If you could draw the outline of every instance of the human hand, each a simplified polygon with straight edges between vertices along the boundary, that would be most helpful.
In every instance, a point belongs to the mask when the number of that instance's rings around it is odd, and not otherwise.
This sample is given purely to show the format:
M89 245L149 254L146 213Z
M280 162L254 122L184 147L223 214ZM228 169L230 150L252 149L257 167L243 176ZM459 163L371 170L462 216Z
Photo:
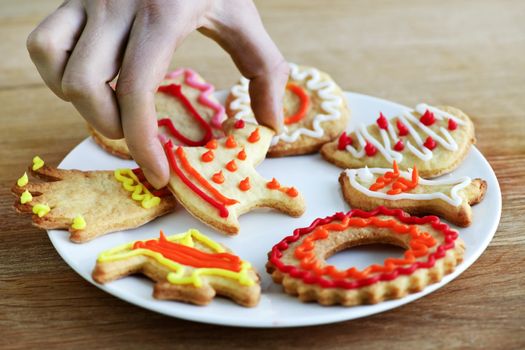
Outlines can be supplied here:
M229 53L242 75L250 80L250 94L253 110L258 122L279 131L282 124L282 98L288 76L288 65L264 28L252 0L68 0L42 22L28 37L27 48L33 61L46 84L57 96L72 103L83 117L100 132L110 138L125 138L133 157L143 170L149 182L157 188L166 186L169 176L169 166L161 145L157 138L157 124L154 100L154 95L167 70L174 51L192 31L197 30L214 40ZM108 84L118 76L115 90Z

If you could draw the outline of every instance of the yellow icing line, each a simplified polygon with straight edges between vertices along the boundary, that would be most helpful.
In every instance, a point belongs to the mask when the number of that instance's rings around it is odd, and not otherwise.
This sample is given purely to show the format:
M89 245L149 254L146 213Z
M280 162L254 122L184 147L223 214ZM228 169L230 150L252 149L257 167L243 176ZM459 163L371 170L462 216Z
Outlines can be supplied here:
M43 167L44 163L44 162L39 156L35 156L33 159L33 161L32 170L35 171Z
M27 185L28 181L28 177L26 172L24 172L24 174L17 180L17 184L19 187L23 187L23 186Z
M185 276L186 266L175 262L166 258L161 254L144 248L132 249L136 241L124 244L101 253L98 258L97 262L108 262L125 259L136 256L147 256L153 258L160 264L173 271L168 273L167 280L173 284L192 284L196 287L201 287L203 283L201 276L219 276L236 280L242 285L251 286L256 283L249 275L249 271L252 265L248 262L242 260L241 270L238 272L217 268L195 268L189 276ZM187 232L166 237L168 241L194 247L194 239L209 248L216 253L226 252L221 245L194 229L187 230Z
M121 182L124 189L130 192L132 192L131 197L133 200L141 202L142 207L146 209L151 208L160 204L160 198L154 195L143 185L132 171L131 169L117 169L114 171L114 175L117 181Z
M30 192L26 189L22 194L20 198L20 203L23 204L27 203L33 200L31 199L33 198Z
M42 204L37 204L33 206L32 211L35 214L39 216L37 217L42 217L49 213L51 209L50 208L48 205Z
M71 227L72 228L76 230L83 230L86 226L86 222L82 215L77 215L73 220Z

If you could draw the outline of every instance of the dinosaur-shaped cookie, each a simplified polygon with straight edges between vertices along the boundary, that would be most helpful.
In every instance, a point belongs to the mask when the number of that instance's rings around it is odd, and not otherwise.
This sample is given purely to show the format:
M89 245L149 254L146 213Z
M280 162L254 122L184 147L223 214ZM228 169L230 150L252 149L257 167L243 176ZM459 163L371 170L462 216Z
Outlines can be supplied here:
M176 205L176 200L166 188L156 191L148 184L140 170L120 169L113 171L87 171L58 169L46 165L39 157L35 157L32 165L29 169L31 175L45 181L41 182L30 182L26 172L13 187L12 191L17 197L14 207L18 212L32 214L32 221L35 226L45 229L68 229L71 234L70 238L73 242L82 243L110 232L135 228L172 211Z
M255 166L265 158L273 133L270 129L243 121L228 120L224 126L229 136L219 140L213 139L204 147L174 147L171 142L165 142L164 147L171 167L171 176L168 187L187 210L194 216L203 222L227 234L235 234L239 232L238 216L257 207L266 207L273 208L295 217L302 215L305 209L304 199L294 187L282 187L275 178L271 180L265 179L255 170Z
M100 283L106 283L136 273L141 273L156 281L153 294L156 299L176 300L201 305L205 305L212 301L216 294L229 298L242 306L253 307L258 303L260 296L259 278L250 263L242 260L237 256L227 251L223 246L207 237L196 230L191 229L184 233L167 237L161 232L159 238L134 242L122 245L104 252L99 255L95 268L92 274L94 280Z

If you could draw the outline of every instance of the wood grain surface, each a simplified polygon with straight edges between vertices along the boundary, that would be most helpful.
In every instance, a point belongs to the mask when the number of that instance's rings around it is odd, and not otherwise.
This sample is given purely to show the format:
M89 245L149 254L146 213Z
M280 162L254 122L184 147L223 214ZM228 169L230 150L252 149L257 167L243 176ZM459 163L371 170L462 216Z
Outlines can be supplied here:
M8 190L36 153L52 164L57 164L77 144L87 136L83 120L70 105L58 99L45 87L26 53L25 40L31 29L57 5L57 1L12 1L0 0L0 224L0 348L128 348L241 349L402 348L406 349L453 348L525 349L525 185L525 2L520 0L334 1L266 0L257 2L266 27L288 60L318 67L332 74L344 89L372 95L410 105L423 100L433 104L449 104L465 110L475 122L479 148L495 169L503 194L503 212L500 225L492 243L476 263L458 278L435 293L400 308L363 319L316 327L272 330L239 329L194 323L167 317L130 305L107 294L89 284L68 267L56 253L44 231L32 227L27 217L17 216L11 208L13 199ZM228 88L239 76L226 54L216 44L197 34L192 34L175 54L172 66L192 66L219 88Z

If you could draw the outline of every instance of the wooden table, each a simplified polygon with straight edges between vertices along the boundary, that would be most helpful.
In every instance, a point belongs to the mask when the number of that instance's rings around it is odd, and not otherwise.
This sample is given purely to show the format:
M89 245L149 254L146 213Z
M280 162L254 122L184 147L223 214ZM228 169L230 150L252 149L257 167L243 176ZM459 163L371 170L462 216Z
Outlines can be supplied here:
M410 105L422 100L435 104L445 103L463 108L475 121L479 149L488 159L498 176L503 193L503 212L499 228L490 246L475 264L454 281L431 295L400 308L364 319L317 327L273 330L238 329L194 323L167 317L125 303L90 285L66 265L52 247L45 232L31 226L27 217L17 216L11 208L13 199L8 190L36 153L55 165L77 144L87 136L83 121L70 105L59 100L45 87L28 57L24 43L29 32L59 1L0 2L0 165L1 196L0 291L0 348L62 347L67 348L123 347L138 348L168 346L176 348L313 348L469 348L504 349L525 348L525 220L525 189L523 177L525 168L525 2L492 0L372 1L324 1L260 0L258 6L268 30L289 60L316 66L331 73L344 89L377 96ZM227 55L213 43L195 33L182 46L175 56L173 66L193 66L219 88L228 88L239 76Z

